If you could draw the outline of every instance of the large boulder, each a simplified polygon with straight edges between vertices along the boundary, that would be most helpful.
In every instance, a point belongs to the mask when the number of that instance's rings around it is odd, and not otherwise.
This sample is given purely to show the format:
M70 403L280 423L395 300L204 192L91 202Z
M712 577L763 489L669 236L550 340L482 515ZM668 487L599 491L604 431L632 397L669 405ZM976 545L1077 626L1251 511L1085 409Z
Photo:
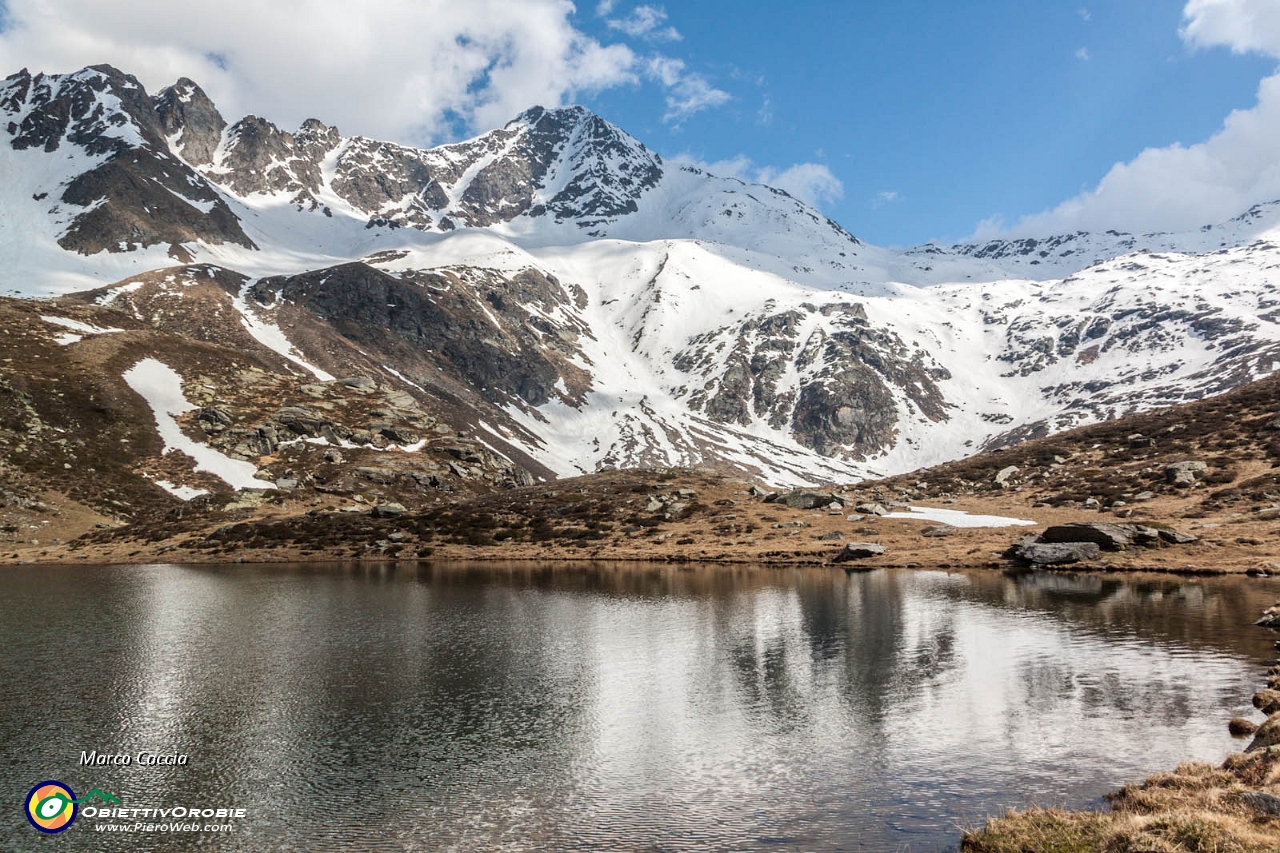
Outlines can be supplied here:
M1245 751L1249 752L1280 745L1280 713L1273 713L1257 730L1254 738Z
M1184 487L1189 487L1195 484L1199 476L1209 470L1206 462L1192 460L1173 463L1166 466L1164 471L1167 481L1175 486Z
M843 507L843 502L834 494L830 492L804 489L798 489L778 495L776 502L797 509L814 509L827 507L834 503L839 507Z
M1132 546L1147 547L1159 547L1165 544L1184 544L1196 541L1198 537L1172 529L1136 523L1087 522L1050 526L1039 538L1039 542L1054 543L1093 542L1104 550L1113 551L1124 550Z
M1034 566L1043 566L1069 564L1096 559L1100 553L1100 546L1093 542L1068 542L1046 543L1028 539L1015 544L1010 550L1009 555Z
M839 563L870 558L884 554L886 550L883 546L875 543L855 542L846 544L833 560L834 563Z
M1020 471L1019 466L1010 465L1000 470L994 477L994 484L999 488L1006 488L1014 475Z

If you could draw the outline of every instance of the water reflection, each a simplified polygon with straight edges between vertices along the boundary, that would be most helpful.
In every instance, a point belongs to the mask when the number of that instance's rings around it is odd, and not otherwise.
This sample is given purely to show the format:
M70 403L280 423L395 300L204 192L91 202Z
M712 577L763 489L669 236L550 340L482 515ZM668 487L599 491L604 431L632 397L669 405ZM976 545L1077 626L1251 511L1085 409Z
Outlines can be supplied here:
M0 623L0 741L7 745L0 780L18 794L45 777L110 790L135 805L206 802L250 809L234 833L223 837L105 836L79 824L57 842L69 850L533 850L943 849L954 841L956 824L1026 801L1086 803L1119 784L1192 756L1217 760L1231 748L1222 721L1246 706L1271 640L1248 622L1280 589L1257 580L941 573L603 566L593 568L386 565L375 567L144 567L11 570ZM78 767L80 749L186 753L185 768ZM44 840L27 827L0 823L0 848L26 851Z

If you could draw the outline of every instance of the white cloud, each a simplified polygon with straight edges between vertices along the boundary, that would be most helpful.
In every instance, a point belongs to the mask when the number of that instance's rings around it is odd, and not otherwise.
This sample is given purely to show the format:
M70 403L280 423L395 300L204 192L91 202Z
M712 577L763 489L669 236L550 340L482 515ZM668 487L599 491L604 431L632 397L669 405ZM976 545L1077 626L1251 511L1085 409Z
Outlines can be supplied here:
M1189 0L1184 9L1185 25L1180 33L1185 41L1196 47L1226 46L1239 53L1256 52L1280 56L1280 4L1270 0Z
M1079 15L1083 21L1083 22L1088 23L1091 21L1092 15L1089 9L1085 8L1081 8L1077 11Z
M743 154L730 159L707 163L687 155L680 155L670 159L678 165L691 165L718 176L737 178L744 181L769 185L785 191L797 199L816 207L839 200L844 194L843 184L825 165L816 163L798 163L784 169L768 166L758 166Z
M899 200L900 194L894 190L886 190L878 193L871 201L871 208L876 209Z
M1230 113L1214 136L1198 144L1146 149L1130 161L1115 164L1095 187L1043 213L1025 217L1008 229L998 217L983 221L975 236L990 236L996 232L1018 235L1055 233L1064 231L1116 229L1137 232L1189 230L1236 216L1254 204L1280 198L1280 82L1279 73L1261 80L1255 106ZM1194 48L1225 46L1237 52L1257 52L1280 57L1280 4L1272 0L1189 0L1184 9L1183 39Z
M1075 53L1075 57L1079 60L1084 61L1090 60L1091 56L1087 47L1080 47Z
M605 45L576 29L570 21L574 8L570 0L470 0L375 0L365 3L331 0L265 3L254 0L224 0L216 10L199 0L133 0L123 5L94 0L7 0L9 28L0 33L0 68L69 71L89 64L110 63L137 75L151 91L185 74L203 85L231 120L251 111L288 126L312 115L337 124L345 131L424 142L449 133L448 117L460 117L472 130L499 125L533 104L562 105L585 93L638 81L643 62L624 44Z
M683 60L657 55L646 61L646 75L660 82L667 91L666 104L667 109L662 121L678 123L702 110L722 105L732 98L729 94L712 86L703 75L687 71Z
M611 18L606 21L608 27L635 38L643 37L652 40L679 41L683 36L673 27L663 25L667 18L666 10L652 5L639 5L628 16L621 18ZM608 8L601 15L608 15L614 5L610 2Z

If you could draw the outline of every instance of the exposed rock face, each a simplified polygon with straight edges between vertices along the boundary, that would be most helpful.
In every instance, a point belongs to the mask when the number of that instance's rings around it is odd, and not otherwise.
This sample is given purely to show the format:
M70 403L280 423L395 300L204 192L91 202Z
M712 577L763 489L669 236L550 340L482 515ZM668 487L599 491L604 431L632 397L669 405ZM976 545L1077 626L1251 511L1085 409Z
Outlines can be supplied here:
M444 371L491 402L506 404L515 399L536 407L556 398L571 402L589 388L589 377L569 359L579 352L574 340L590 332L583 323L571 319L564 325L554 324L545 317L560 308L576 309L580 296L536 270L527 270L510 278L484 272L459 274L416 272L395 276L360 262L296 276L262 280L250 293L266 305L284 297L331 323L338 331L356 343L385 342L389 335L412 348L417 357L439 365Z
M183 77L159 93L155 100L155 109L164 135L173 141L170 146L189 163L196 166L211 165L227 124L214 104L200 87L188 78Z
M938 382L951 374L922 350L910 348L894 333L871 327L860 304L830 304L750 318L736 328L721 329L695 337L673 360L676 368L704 379L701 389L689 395L689 404L718 422L748 425L759 419L775 429L789 425L797 442L825 455L872 456L894 445L901 416L922 416L932 421L947 420L946 407ZM787 383L788 373L797 377Z

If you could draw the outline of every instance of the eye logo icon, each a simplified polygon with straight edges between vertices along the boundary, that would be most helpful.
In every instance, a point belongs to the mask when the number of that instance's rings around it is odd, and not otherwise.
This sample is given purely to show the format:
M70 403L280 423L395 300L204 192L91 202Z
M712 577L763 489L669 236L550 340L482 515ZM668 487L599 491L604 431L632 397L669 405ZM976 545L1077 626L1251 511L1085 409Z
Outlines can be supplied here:
M67 786L55 780L48 780L38 784L32 788L27 797L25 811L28 821L39 831L49 834L59 833L69 828L77 816L78 808L74 792Z

